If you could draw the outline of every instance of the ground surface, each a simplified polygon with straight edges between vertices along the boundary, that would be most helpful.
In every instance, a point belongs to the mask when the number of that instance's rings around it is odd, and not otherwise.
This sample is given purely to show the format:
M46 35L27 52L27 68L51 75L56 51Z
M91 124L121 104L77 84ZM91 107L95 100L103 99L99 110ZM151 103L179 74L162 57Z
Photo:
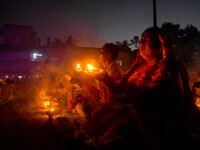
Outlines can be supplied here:
M0 150L63 150L68 149L76 150L91 149L91 147L84 147L84 141L87 140L86 136L80 131L84 129L84 120L75 114L71 113L70 115L68 111L65 115L59 115L55 116L51 120L44 110L41 104L37 102L34 98L21 98L9 102L0 104ZM190 149L194 150L199 149L195 146L199 146L199 140L188 138L181 142L180 147L184 144L185 145L181 147L186 147L186 149ZM177 139L178 142L181 139ZM133 147L135 145L133 141Z
M66 117L54 117L53 119L49 119L48 115L43 111L42 112L40 106L36 104L35 100L31 99L22 98L20 99L11 101L0 105L0 149L3 150L45 150L51 150L58 149L56 150L69 149L80 149L83 143L85 136L81 137L77 131L80 125L80 124L76 119L72 120Z

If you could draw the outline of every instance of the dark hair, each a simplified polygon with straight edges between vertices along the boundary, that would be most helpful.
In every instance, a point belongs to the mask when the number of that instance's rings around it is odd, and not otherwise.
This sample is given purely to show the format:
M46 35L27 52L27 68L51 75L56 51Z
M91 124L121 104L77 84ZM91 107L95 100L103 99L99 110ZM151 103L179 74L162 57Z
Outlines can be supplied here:
M161 46L161 43L158 36L160 34L162 34L162 32L160 28L158 27L149 27L151 28L147 28L142 34L143 36L143 34L148 32L152 37L153 38L153 42L152 46L155 48L157 48Z
M119 50L117 46L115 44L111 43L105 43L102 48L106 53L110 53L111 55L111 59L115 61L117 58L119 54Z
M148 28L144 31L142 35L147 32L150 33L150 34L153 38L154 41L152 45L154 48L158 48L162 45L160 39L159 41L159 36L157 35L161 35L162 37L167 36L167 45L168 49L167 50L167 54L172 57L176 57L175 53L173 52L173 48L171 38L168 33L164 30L158 27L151 27L149 28Z

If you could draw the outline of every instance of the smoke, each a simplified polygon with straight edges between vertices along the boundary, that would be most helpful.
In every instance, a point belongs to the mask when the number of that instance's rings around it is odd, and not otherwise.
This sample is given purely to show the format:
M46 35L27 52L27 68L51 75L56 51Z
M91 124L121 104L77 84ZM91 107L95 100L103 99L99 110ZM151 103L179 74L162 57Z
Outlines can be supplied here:
M21 119L31 124L35 120L40 120L40 122L46 123L51 116L53 119L53 123L57 124L56 128L59 127L61 132L66 130L70 128L72 133L71 136L77 136L80 129L84 127L85 123L85 116L82 110L82 105L78 104L73 110L70 110L68 106L70 101L75 99L76 96L82 93L81 82L83 78L76 73L75 68L75 62L78 60L74 60L70 59L64 59L61 61L53 62L42 62L36 66L38 68L32 68L31 72L35 72L31 78L23 78L19 81L12 83L4 85L4 90L4 95L8 95L6 101L13 101L13 103L9 104L9 108L5 110L5 115L1 115L2 119L4 118L8 122L13 119ZM50 104L45 106L45 102L49 101ZM62 54L65 55L65 53Z

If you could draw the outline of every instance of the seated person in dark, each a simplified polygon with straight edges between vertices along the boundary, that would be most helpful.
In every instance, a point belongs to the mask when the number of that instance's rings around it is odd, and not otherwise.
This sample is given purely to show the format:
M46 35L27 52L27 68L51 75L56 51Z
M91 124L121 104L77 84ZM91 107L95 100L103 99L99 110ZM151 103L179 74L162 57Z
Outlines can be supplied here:
M80 97L82 105L83 110L86 115L87 119L90 115L91 111L101 104L106 104L110 103L110 98L112 95L109 90L109 89L105 84L105 83L96 79L93 75L89 75L85 74L85 78L83 83L82 86L82 96ZM117 81L117 80L121 79L122 75L121 70L119 66L116 62L116 60L119 54L119 50L117 46L115 44L111 43L105 43L100 50L98 55L99 61L99 62L102 66L104 71L111 77L113 81Z
M106 104L110 103L110 98L112 95L109 90L109 89L105 84L104 82L98 80L91 76L87 76L84 83L82 87L83 89L83 95L86 99L83 104L83 108L85 113L88 115L90 115L91 111L101 104ZM116 62L116 60L119 54L119 50L117 46L115 44L111 43L105 43L101 49L100 48L99 57L99 62L103 67L104 71L111 77L113 81L117 81L121 79L122 75L121 70L119 66ZM94 98L94 97L91 96L94 95L95 91L94 89L96 89L99 91L99 95Z
M92 117L93 123L91 126L97 131L101 131L96 135L96 143L106 146L111 146L111 149L120 146L124 147L136 144L139 138L140 144L144 149L148 148L153 150L160 149L169 149L175 142L178 148L182 143L176 143L176 139L178 137L195 133L199 130L198 124L200 113L193 100L192 94L188 83L189 77L185 67L182 64L177 58L173 52L171 41L168 35L158 27L153 27L147 29L143 32L138 54L131 67L118 83L114 82L113 80L108 74L104 73L95 77L99 80L103 81L109 88L112 95L112 103L108 106L110 107L101 117L97 117L99 112L93 111Z

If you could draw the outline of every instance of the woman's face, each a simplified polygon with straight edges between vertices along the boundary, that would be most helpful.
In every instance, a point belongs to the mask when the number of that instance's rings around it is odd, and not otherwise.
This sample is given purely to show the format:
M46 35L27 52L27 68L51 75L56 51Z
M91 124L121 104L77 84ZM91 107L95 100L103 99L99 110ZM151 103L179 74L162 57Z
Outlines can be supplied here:
M143 33L142 38L140 41L139 49L140 55L140 56L148 62L155 61L153 60L158 60L161 56L161 49L159 48L153 48L156 46L153 46L154 42L153 36L148 32L144 32L146 33Z

